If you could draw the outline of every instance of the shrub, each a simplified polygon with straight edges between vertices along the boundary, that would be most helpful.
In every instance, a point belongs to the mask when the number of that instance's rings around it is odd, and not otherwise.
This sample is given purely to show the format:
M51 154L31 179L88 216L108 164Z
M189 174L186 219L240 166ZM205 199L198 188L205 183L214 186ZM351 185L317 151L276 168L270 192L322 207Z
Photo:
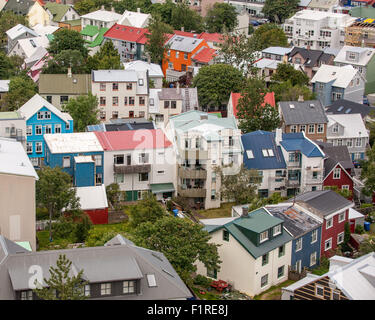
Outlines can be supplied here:
M68 239L72 239L73 232L75 231L75 225L72 221L65 218L60 218L59 221L52 224L53 237L55 238Z
M361 209L371 207L374 205L370 203L362 203L360 207Z
M36 210L36 220L45 220L49 219L49 216L48 209L43 207L37 207Z
M355 228L355 233L359 234L363 234L365 231L363 226L361 225L357 225Z
M166 206L168 211L172 211L173 206L173 202L170 200L169 200L166 202Z
M85 241L88 235L88 233L91 228L92 224L90 220L87 215L82 215L82 216L79 222L75 224L74 235L74 242L79 243L81 243Z
M375 221L375 211L372 212L368 214L367 215L365 219L365 221L372 223L374 223Z
M198 274L194 279L194 282L192 282L196 285L199 285L203 287L209 287L212 281L212 280L204 276Z

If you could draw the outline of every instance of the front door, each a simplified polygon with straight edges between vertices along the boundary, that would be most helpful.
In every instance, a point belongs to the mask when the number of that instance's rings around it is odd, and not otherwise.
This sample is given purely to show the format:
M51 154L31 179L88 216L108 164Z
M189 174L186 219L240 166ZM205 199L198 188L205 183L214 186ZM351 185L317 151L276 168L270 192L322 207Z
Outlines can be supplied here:
M298 260L296 263L295 267L297 272L300 273L301 273L302 269L301 271L301 260Z

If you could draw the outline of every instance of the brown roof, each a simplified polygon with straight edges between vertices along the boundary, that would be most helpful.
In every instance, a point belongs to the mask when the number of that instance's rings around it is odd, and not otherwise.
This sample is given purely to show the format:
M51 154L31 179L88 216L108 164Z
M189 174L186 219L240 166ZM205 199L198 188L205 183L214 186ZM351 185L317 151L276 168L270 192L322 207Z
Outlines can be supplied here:
M91 92L91 74L73 74L71 78L66 74L45 74L41 73L39 80L39 94L67 94L78 95L80 94L85 95Z
M180 100L184 99L182 97L181 91L182 89L180 87L180 93L177 93L177 88L162 88L162 91L158 93L159 99L162 100L172 100L172 99L176 100Z

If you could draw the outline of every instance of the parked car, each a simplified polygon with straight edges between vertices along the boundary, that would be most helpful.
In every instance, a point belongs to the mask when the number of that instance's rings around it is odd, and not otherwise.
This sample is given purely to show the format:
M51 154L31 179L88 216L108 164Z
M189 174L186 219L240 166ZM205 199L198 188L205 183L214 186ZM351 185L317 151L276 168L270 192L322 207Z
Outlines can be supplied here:
M270 19L263 18L261 19L260 20L259 18L258 23L263 24L271 22L268 20Z
M250 23L251 24L254 26L258 26L261 24L259 22L255 20L251 20Z

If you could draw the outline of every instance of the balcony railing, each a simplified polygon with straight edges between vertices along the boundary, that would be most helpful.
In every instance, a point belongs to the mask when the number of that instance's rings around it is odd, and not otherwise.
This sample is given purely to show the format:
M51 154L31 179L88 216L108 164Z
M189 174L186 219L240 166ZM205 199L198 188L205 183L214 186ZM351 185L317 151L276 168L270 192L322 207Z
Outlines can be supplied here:
M180 178L195 179L206 179L207 177L207 171L201 167L196 166L191 168L189 167L179 166L178 171L179 176Z
M137 173L147 173L151 171L151 164L130 165L123 164L114 164L114 173L126 174Z
M287 161L287 166L289 167L300 168L301 166L301 162L299 161Z
M285 186L288 187L296 187L300 185L300 181L298 180L291 180L287 179L285 182Z
M196 150L192 149L187 150L185 149L179 149L179 151L181 155L182 158L192 160L207 160L208 158L208 152L207 150L203 150L197 149Z
M206 189L202 188L197 188L191 187L191 188L184 186L178 186L178 194L182 196L182 197L195 198L205 198L206 196Z

